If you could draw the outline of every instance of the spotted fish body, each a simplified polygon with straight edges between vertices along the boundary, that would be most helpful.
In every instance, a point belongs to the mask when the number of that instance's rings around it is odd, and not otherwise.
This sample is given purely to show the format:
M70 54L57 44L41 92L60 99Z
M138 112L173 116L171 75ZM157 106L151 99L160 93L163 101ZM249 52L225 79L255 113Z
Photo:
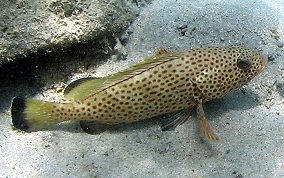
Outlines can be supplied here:
M173 53L165 53L145 60L121 72L102 78L81 79L67 87L64 94L69 103L57 103L28 99L14 98L11 109L12 120L15 127L29 132L39 130L47 126L69 120L84 120L95 121L99 123L115 124L135 122L156 116L168 114L170 121L165 124L165 128L179 125L187 119L192 108L197 107L197 118L202 132L206 137L215 140L219 140L216 136L205 118L202 103L216 98L220 98L241 87L259 73L267 63L267 59L256 53L247 49L237 46L231 46L229 47L223 47L201 48L183 52Z

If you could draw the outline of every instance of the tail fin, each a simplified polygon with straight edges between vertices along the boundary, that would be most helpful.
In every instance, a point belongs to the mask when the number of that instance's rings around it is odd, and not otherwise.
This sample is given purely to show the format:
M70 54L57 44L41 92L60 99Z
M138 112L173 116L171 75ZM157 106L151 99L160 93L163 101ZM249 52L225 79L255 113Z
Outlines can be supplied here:
M57 117L60 115L54 113L54 106L61 105L63 105L59 103L55 103L37 100L32 99L14 98L12 102L11 110L11 114L13 126L21 130L28 132L36 131L51 125L53 125L65 121Z

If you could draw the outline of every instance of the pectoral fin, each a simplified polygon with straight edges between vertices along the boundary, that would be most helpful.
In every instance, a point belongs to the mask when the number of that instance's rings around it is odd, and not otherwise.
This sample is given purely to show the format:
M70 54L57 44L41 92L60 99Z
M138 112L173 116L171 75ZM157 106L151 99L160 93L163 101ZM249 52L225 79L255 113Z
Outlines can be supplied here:
M161 127L162 131L166 131L173 130L178 126L185 122L190 116L192 109L192 108L188 109L185 109L174 112L167 114L166 114L162 116L163 118L161 125Z
M208 121L206 120L205 115L202 104L202 100L201 98L198 102L197 107L197 119L200 129L201 133L207 138L213 140L217 140L215 141L219 140L218 136L215 134Z

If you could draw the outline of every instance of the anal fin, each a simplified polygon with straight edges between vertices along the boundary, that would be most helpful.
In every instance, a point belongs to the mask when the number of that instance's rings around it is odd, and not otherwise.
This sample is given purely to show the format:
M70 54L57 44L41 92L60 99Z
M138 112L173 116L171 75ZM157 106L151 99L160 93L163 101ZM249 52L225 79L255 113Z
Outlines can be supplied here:
M192 109L193 108L188 108L190 109L185 109L174 112L167 114L166 114L162 116L163 118L161 125L161 127L162 131L166 131L173 130L178 126L184 123L190 116Z
M99 134L106 131L111 130L116 130L120 128L122 126L120 125L115 125L105 124L95 121L81 120L80 123L80 125L83 131L89 134Z

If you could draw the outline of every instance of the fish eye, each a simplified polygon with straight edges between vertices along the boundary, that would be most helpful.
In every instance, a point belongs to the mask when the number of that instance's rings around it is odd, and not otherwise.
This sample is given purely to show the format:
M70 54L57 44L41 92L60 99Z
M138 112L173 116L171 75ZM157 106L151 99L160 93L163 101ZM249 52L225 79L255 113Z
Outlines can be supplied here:
M241 69L242 70L247 71L251 69L252 65L251 61L249 60L247 56L242 55L238 57L237 62L237 67Z

